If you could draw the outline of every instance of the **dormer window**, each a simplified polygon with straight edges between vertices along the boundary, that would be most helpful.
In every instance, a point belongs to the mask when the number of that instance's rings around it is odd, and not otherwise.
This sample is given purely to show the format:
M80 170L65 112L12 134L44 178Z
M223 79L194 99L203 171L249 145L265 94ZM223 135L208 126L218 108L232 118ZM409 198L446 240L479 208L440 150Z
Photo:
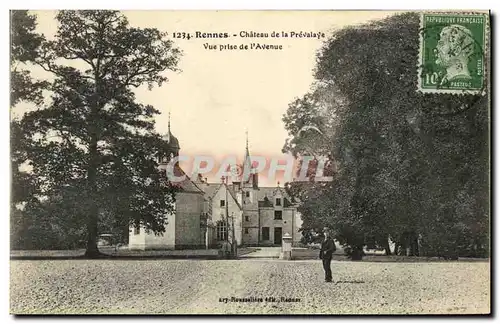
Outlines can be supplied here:
M281 206L281 198L276 198L276 206Z

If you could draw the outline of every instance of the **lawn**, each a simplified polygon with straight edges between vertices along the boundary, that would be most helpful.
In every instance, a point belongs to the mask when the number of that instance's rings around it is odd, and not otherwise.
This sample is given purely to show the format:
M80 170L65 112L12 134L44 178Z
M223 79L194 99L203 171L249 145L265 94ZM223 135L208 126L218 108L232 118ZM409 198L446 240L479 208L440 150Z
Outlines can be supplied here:
M139 258L152 259L160 258L179 259L187 258L200 259L218 259L218 249L203 249L181 250L148 250L144 251L136 250L128 250L128 248L124 247L117 249L113 247L100 247L100 252L104 254L104 257L123 259L135 259ZM12 250L10 254L11 259L39 260L48 259L80 259L84 257L85 249L78 249L76 250ZM238 255L241 256L256 251L255 248L242 247L238 249Z

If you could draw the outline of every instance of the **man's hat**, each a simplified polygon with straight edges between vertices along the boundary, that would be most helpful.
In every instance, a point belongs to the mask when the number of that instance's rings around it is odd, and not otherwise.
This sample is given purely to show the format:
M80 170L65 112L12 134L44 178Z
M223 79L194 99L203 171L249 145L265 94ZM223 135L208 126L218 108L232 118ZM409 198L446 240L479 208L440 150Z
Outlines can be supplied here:
M330 229L328 227L324 227L323 230L323 232L330 232Z

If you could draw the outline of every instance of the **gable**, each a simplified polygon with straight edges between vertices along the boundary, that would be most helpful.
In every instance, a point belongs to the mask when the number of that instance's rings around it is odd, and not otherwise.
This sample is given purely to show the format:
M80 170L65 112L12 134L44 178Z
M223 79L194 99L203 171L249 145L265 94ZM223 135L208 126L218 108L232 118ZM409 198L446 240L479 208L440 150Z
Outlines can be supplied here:
M182 169L177 163L174 167L174 174L176 177L180 177L185 176L183 180L179 182L172 182L172 186L176 187L179 191L184 192L196 193L200 194L204 194L204 191L198 187Z
M224 192L225 190L225 188L227 188L228 194L228 198L231 197L232 199L241 211L242 208L236 197L236 193L224 184L220 184L216 191L214 193L210 198L211 200L219 194L219 192Z
M283 201L283 207L291 207L294 205L290 196L286 192L284 188L278 187L260 187L257 193L257 198L259 203L259 207L273 207L275 202L275 197L281 197Z

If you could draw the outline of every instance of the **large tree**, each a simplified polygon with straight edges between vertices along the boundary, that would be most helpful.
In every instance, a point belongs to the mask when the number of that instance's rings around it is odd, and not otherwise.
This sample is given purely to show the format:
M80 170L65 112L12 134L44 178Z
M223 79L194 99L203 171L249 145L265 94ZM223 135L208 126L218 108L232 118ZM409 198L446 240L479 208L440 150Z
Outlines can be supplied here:
M306 210L312 220L317 215L324 215L321 221L339 230L338 238L359 252L364 245L372 243L387 248L387 237L391 237L399 246L415 249L419 234L429 254L457 254L463 240L474 240L474 245L467 242L468 248L488 245L488 170L489 166L488 129L488 104L487 95L422 94L417 91L417 63L419 38L419 16L415 12L397 15L362 26L350 27L336 31L319 52L315 76L318 83L326 85L330 97L323 95L315 104L326 109L309 109L309 115L297 115L295 106L290 107L285 117L285 125L291 136L287 143L298 143L294 125L315 122L324 135L322 142L310 141L309 147L314 146L325 155L325 139L328 154L335 158L337 170L333 186L317 199L331 207L327 212L316 209ZM307 151L307 145L289 148L292 153ZM332 114L318 113L326 110L333 110ZM321 94L326 88L316 88ZM316 183L311 186L315 192Z
M152 106L138 103L133 89L142 86L152 87L168 80L164 73L168 70L175 71L180 52L158 29L131 27L126 17L117 11L90 11L59 11L56 16L58 27L54 39L42 41L39 56L35 60L37 65L51 74L52 78L47 90L50 95L41 108L24 115L20 126L24 135L30 141L26 151L27 159L39 184L39 195L49 197L64 214L72 214L85 219L87 237L86 256L93 257L100 255L97 247L98 223L100 215L114 215L119 223L141 225L156 233L163 232L167 214L171 209L175 189L159 173L157 161L160 154L168 155L168 146L154 130L154 117L160 113Z

